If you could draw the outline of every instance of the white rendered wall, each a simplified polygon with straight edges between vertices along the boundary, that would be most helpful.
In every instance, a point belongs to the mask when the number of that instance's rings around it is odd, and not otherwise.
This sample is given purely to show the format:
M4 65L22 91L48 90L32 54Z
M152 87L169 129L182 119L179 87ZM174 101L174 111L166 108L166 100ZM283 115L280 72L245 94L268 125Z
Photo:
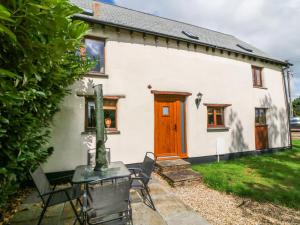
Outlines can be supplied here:
M95 84L102 83L105 95L126 95L118 101L118 127L120 134L109 135L106 145L111 148L112 161L120 160L126 163L141 162L146 151L154 151L154 96L146 86L151 85L153 90L191 92L192 96L186 99L187 148L189 157L196 157L212 155L216 155L216 142L218 138L224 139L226 153L240 151L255 150L254 121L255 107L268 107L269 143L271 148L288 146L287 117L284 90L280 66L268 64L262 64L259 60L255 61L218 52L206 52L204 48L198 46L195 51L193 44L188 49L186 43L180 43L179 48L175 41L169 41L168 46L165 39L159 38L156 44L153 36L147 36L144 41L141 34L134 33L131 37L127 31L121 31L120 35L114 30L106 28L104 32L96 26L92 34L99 37L107 37L106 48L106 58L105 73L109 75L108 79L86 77L72 87L72 95L67 97L61 107L61 111L57 115L54 122L52 144L56 150L44 167L47 172L51 172L74 169L76 165L86 164L87 149L95 147L94 134L84 133L84 98L76 95L79 90L86 89L89 81ZM225 124L231 129L221 132L207 132L207 110L203 103L231 104L225 111ZM253 88L251 65L263 66L263 77L265 89ZM204 94L198 110L195 104L195 99L198 92Z

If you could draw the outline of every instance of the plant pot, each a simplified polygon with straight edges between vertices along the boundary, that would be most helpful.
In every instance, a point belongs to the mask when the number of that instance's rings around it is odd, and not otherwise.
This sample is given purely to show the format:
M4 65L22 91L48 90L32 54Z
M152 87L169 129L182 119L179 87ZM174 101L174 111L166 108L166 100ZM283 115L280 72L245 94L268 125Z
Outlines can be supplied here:
M105 124L106 128L110 128L111 124L112 123L111 118L106 118L105 120Z

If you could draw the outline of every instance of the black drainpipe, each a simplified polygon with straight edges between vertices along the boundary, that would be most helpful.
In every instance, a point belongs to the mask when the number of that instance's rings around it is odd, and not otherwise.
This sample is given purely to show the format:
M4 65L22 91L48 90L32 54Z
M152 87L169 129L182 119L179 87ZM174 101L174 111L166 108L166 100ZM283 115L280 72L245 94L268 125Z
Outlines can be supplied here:
M292 148L292 138L291 134L290 119L290 105L288 101L287 92L286 81L285 77L284 73L285 75L285 70L289 69L290 64L289 63L284 67L282 69L282 75L284 86L285 97L286 103L286 107L287 111L288 119L287 123L289 132L289 139L290 143L288 147L291 148Z

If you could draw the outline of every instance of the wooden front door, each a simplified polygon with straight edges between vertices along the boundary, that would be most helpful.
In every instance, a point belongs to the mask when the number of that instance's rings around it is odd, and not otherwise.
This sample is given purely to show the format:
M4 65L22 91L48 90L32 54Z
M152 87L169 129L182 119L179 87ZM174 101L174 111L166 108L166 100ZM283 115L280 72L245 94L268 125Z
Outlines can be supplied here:
M155 95L155 102L154 106L155 112L155 141L155 147L154 152L156 157L159 159L183 158L187 156L185 136L185 98L181 96L165 95Z
M255 140L256 150L268 149L268 126L266 123L266 109L262 108L256 108L255 111Z

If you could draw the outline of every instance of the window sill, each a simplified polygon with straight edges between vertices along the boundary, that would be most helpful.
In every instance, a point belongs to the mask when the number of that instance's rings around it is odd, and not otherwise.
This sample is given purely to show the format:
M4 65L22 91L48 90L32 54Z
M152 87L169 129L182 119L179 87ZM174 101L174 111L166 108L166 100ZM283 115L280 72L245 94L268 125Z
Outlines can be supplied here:
M82 135L94 135L96 134L96 130L89 130L81 132ZM106 133L108 135L119 134L122 133L118 130L107 130Z
M110 77L106 74L98 72L89 72L84 75L86 77L103 78L107 78Z
M208 127L207 130L209 132L224 132L229 131L229 127Z
M255 126L259 127L257 126L266 127L269 125L267 124L255 124Z
M266 87L257 86L253 86L253 88L262 89L268 90L267 89Z
M113 134L120 134L120 131L118 130L108 130L106 131L108 135Z

